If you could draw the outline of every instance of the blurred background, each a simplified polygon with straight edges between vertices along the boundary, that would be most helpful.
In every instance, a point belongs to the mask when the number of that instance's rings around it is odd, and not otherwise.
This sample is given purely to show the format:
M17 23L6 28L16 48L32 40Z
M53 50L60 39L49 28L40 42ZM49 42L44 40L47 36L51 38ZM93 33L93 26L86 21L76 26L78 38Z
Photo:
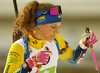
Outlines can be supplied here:
M100 34L100 0L36 0L41 3L42 2L50 2L56 5L61 5L62 7L62 13L63 11L62 18L62 24L60 28L59 27L59 31L62 37L68 42L69 42L69 46L74 49L78 44L81 38L81 36L85 31L85 27L89 27L95 34L97 36L98 42L94 45L94 49L97 61L97 63L100 70L100 67ZM13 3L13 0L0 0L0 73L2 73L6 62L7 54L12 43L13 42L12 37L13 30L14 24L14 22L16 19ZM93 63L92 55L90 50L89 48L86 54L86 55L81 63L77 65L72 65L67 62L63 61L60 59L58 60L58 64L57 73L96 73L95 70L94 61ZM21 11L24 5L33 0L17 0L18 8L20 14L21 12Z

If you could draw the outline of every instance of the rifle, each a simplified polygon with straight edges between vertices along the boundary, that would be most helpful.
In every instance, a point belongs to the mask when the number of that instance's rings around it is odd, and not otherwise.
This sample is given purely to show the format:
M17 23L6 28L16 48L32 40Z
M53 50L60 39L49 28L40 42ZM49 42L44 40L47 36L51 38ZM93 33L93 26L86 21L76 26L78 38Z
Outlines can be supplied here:
M17 28L14 26L13 39L13 43L17 40L21 38L19 37L23 35L22 34L20 30L18 29L20 28ZM16 20L18 16L19 15L18 10L17 4L16 0L13 0L14 7L16 16Z

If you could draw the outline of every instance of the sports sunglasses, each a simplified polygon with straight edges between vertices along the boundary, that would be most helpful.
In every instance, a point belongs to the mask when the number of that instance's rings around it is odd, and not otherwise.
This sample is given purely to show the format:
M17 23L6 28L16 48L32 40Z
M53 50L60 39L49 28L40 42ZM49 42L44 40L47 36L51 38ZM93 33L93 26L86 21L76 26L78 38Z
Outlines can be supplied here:
M59 13L62 14L61 7L62 6L58 5L56 6L55 6L46 11L37 17L36 20L41 16L47 14L45 13L49 13L51 15L58 15Z

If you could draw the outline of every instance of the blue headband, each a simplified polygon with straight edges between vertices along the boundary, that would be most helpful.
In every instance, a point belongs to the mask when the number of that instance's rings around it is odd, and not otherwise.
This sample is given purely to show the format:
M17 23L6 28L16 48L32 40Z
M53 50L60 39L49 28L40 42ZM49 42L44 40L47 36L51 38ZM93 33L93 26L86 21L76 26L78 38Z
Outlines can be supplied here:
M36 25L46 24L50 23L61 22L61 14L57 15L51 15L48 13L46 13L46 14L39 17L36 21ZM35 15L36 18L44 12L48 10L43 10L41 11L36 11L36 17Z

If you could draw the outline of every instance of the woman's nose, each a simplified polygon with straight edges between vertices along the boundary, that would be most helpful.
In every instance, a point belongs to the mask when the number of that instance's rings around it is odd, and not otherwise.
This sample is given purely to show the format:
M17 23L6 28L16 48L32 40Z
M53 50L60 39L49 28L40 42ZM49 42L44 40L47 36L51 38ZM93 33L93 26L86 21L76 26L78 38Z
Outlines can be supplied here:
M56 28L56 34L59 34L59 30L60 29Z

